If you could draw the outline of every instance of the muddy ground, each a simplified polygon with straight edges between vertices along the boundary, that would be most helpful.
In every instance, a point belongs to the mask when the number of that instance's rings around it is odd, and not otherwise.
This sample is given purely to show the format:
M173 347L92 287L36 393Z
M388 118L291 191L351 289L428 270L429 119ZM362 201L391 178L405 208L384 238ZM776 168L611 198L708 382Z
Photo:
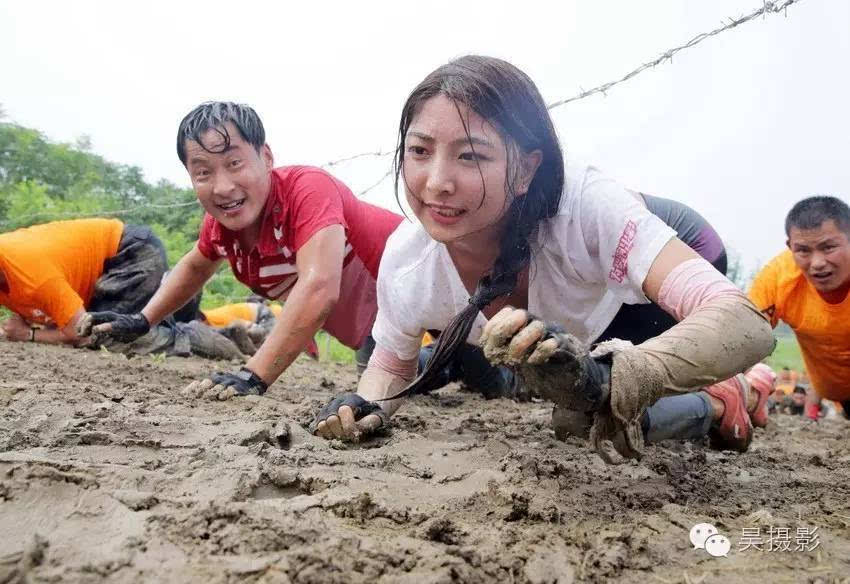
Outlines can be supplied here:
M382 582L724 582L850 582L850 424L830 419L813 428L786 416L760 431L747 455L712 451L697 443L650 447L643 461L608 467L579 441L555 441L546 404L488 401L453 387L420 399L398 414L392 432L354 447L311 437L304 428L317 408L332 395L355 386L352 367L300 360L265 396L221 402L199 402L180 397L179 388L214 366L202 360L134 358L92 351L0 342L0 582ZM712 523L733 542L728 557L715 558L689 544L689 528L700 521ZM817 527L816 548L795 552L799 530ZM758 529L765 550L742 549L742 529ZM769 528L790 539L790 551L767 551Z

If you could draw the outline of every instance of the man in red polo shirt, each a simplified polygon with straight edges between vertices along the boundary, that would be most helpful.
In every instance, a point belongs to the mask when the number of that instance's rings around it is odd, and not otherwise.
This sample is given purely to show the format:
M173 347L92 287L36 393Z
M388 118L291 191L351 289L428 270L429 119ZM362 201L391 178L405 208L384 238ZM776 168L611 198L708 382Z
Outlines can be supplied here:
M304 166L274 167L271 149L266 143L263 124L252 107L230 103L212 102L199 105L182 120L177 135L177 152L191 179L197 198L206 211L197 245L182 258L148 304L138 314L88 313L80 330L125 341L137 338L192 298L226 258L237 279L265 298L286 301L278 320L264 344L238 372L216 373L189 385L185 393L223 399L239 394L263 394L322 328L353 349L370 346L367 340L377 312L375 282L386 239L401 221L401 216L358 200L344 184L319 168Z

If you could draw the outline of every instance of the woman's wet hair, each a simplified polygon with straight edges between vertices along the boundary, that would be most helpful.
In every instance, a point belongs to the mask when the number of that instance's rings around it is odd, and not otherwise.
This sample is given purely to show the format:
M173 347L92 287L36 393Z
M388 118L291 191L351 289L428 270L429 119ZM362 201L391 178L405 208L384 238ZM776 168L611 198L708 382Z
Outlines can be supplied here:
M404 143L408 129L424 103L435 96L441 95L453 100L469 137L468 123L462 114L464 106L479 115L497 130L506 146L507 162L505 185L509 205L505 213L505 230L501 237L499 254L490 271L479 281L467 307L455 316L438 338L433 354L423 372L399 396L413 394L429 387L442 369L450 363L457 349L467 338L478 313L496 299L512 293L523 269L529 265L532 253L531 240L539 223L557 213L564 184L564 162L559 142L545 103L533 81L524 73L506 61L490 57L471 55L453 60L430 73L412 92L403 107L394 162L396 199L399 199L399 178L403 179ZM521 172L521 155L537 151L541 152L542 160L525 194L518 197L515 191Z
M183 118L178 128L177 141L177 152L180 160L185 167L187 162L186 143L189 140L197 142L205 151L212 153L220 153L226 151L230 146L231 138L225 124L230 121L238 130L243 140L251 144L258 154L265 143L265 133L263 124L254 109L247 105L228 102L205 102L195 108ZM210 150L201 140L201 136L209 130L213 130L221 136L223 140L222 144L214 150Z

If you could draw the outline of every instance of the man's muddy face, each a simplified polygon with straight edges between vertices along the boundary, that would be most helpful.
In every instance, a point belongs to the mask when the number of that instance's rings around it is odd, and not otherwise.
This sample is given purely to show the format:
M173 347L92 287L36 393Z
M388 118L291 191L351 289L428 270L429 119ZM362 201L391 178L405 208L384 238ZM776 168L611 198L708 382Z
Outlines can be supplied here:
M792 403L796 406L801 406L805 404L806 394L796 392L791 395Z
M244 140L235 125L229 122L223 126L230 138L229 146L225 148L225 141L221 133L211 128L200 137L203 145L191 140L186 141L187 162L186 166L199 201L207 212L229 230L240 231L252 226L259 226L270 189L270 172L273 166L273 159L269 148L266 144L258 151L249 143Z
M850 241L845 233L840 230L832 219L823 222L819 227L812 229L800 229L794 226L790 230L788 244L796 264L802 271L808 281L821 293L834 292L850 285Z

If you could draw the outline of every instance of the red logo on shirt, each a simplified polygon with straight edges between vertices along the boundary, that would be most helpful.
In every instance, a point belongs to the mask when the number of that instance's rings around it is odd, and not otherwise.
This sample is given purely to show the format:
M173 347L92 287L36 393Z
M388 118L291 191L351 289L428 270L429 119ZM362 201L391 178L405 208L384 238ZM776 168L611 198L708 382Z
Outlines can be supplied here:
M610 279L618 283L622 283L628 272L628 255L633 247L637 229L636 223L629 219L620 238L614 254L613 263L609 276Z

